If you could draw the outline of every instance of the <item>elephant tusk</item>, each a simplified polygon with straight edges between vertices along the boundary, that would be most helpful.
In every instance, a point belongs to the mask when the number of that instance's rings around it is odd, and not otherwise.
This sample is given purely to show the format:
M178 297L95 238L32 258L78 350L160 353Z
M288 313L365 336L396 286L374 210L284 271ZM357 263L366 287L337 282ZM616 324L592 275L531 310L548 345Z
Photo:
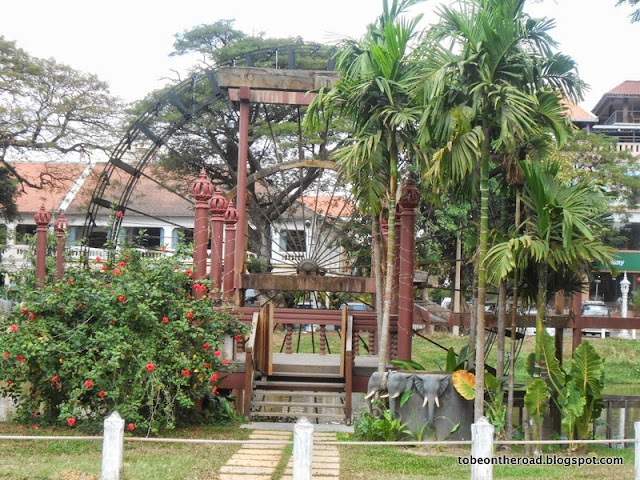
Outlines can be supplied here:
M428 397L425 396L424 399L423 404L423 408L426 407L426 406L428 402Z
M381 395L380 398L386 398L390 396L387 394L383 394L385 395Z
M391 398L395 399L396 398L400 396L400 393L395 393L397 394L394 394Z
M375 389L374 391L370 392L365 398L367 400L374 396L376 393Z
M436 405L439 409L440 405L439 400L437 396L436 395L435 400Z

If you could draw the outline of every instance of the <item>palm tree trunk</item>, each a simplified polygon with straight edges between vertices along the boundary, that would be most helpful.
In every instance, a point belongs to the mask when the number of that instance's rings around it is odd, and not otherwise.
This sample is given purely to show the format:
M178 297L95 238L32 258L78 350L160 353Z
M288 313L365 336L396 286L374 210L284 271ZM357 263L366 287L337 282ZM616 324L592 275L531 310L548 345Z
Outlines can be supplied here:
M499 379L504 376L505 341L506 319L506 307L507 291L506 282L502 281L499 286L497 310L497 347L496 376Z
M382 330L383 302L384 286L384 279L382 269L382 264L383 260L381 252L382 252L382 240L380 226L380 221L378 215L373 215L372 226L372 268L376 291L375 305L377 320L378 336Z
M484 396L485 332L485 313L487 278L487 274L485 261L488 248L488 233L489 173L489 133L485 128L481 161L480 184L480 225L478 255L478 299L476 329L476 360L474 414L474 420L477 421L483 416Z
M516 346L516 324L517 306L518 292L519 270L517 267L514 272L513 290L512 297L511 332L509 366L509 372L506 419L505 430L507 440L511 440L513 435L513 416L514 388L515 378L514 374ZM520 192L516 187L515 226L519 226L521 218L520 209Z

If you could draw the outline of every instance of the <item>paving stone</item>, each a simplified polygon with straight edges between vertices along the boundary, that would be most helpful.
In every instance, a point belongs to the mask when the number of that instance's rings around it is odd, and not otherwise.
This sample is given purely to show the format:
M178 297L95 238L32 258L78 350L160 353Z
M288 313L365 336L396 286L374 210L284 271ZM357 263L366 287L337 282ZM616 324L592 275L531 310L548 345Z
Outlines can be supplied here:
M285 448L285 444L280 444L282 445L276 444L269 445L261 444L256 444L248 443L242 445L243 450L244 449L260 450L267 451L281 451Z
M248 459L244 458L236 459L232 458L225 464L228 466L258 467L269 467L274 468L278 465L279 461L278 459L274 460L260 459Z
M258 450L248 450L244 451L240 451L235 453L231 458L261 459L269 460L272 459L279 459L282 455L282 451L265 452Z
M221 466L220 473L244 474L263 475L271 475L274 469L270 467L245 467L229 465Z
M232 474L224 473L219 475L219 480L271 480L272 476L270 475L254 475L236 474Z

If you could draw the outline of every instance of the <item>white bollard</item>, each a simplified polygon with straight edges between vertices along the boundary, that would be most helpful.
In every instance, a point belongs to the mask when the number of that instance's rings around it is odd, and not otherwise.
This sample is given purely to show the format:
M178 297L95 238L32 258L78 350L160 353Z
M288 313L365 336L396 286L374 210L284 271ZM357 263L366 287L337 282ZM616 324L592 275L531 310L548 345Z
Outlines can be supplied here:
M471 425L471 434L472 438L471 457L472 464L471 469L471 480L491 480L493 472L491 461L493 456L493 448L494 426L483 416L475 423Z
M634 480L640 480L640 422L634 422L635 440L635 454L634 475Z
M120 416L116 410L104 421L104 433L102 459L102 471L101 480L120 480L123 467L124 420Z
M293 453L293 480L312 480L313 437L313 433L314 427L307 419L303 417L296 424L294 428Z

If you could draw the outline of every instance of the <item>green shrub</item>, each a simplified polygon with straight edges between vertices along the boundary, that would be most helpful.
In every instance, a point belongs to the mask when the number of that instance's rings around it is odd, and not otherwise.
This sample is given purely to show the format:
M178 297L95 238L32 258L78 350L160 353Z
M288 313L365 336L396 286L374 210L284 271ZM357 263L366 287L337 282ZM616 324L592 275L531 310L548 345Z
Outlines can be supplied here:
M105 416L117 409L129 430L149 434L175 427L182 420L193 420L195 415L229 415L228 403L219 397L216 385L223 377L227 361L220 352L224 335L243 336L245 328L223 308L214 308L206 293L201 300L190 295L194 284L189 271L180 266L181 252L176 256L150 260L142 259L138 250L126 249L111 253L108 260L97 259L90 267L69 269L64 279L40 289L34 287L34 278L31 272L22 279L13 295L19 301L8 318L0 319L0 392L19 398L18 418L26 422L56 423L89 431L100 429ZM204 409L194 409L194 404L204 404ZM205 289L207 284L200 282L200 288Z

